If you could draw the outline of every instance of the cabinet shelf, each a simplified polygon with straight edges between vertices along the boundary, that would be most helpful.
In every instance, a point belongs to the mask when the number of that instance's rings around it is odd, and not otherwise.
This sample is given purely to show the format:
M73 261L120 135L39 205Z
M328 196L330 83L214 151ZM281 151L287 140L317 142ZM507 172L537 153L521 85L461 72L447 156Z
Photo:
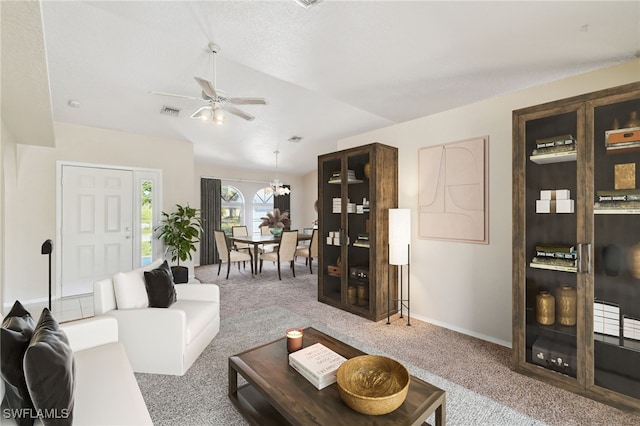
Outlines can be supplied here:
M347 180L346 184L357 184L365 182L363 181L365 180L352 179L351 180ZM338 185L342 183L342 181L340 180L331 180L327 182L330 184L336 184Z
M530 160L537 164L544 164L565 162L576 161L577 157L577 153L574 151L570 152L566 152L554 153L535 155L529 156Z

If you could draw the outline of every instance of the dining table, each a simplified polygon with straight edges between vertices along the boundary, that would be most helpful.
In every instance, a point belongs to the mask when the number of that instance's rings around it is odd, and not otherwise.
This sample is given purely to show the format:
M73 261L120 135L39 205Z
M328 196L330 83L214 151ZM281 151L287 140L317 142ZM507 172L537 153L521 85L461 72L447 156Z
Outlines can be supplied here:
M280 240L280 235L275 235L271 234L267 235L262 235L254 234L256 235L238 236L231 236L227 238L233 242L252 244L253 248L254 276L258 275L259 253L260 245L273 244L279 244ZM298 233L298 242L311 240L312 234Z

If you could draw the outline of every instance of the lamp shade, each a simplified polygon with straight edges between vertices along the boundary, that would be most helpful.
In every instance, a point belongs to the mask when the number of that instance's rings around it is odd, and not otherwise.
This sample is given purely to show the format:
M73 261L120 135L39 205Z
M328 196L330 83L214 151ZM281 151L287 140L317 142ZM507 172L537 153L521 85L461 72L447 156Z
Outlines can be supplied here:
M409 252L408 248L411 241L411 220L410 209L389 209L389 264L394 265L404 265L409 264Z

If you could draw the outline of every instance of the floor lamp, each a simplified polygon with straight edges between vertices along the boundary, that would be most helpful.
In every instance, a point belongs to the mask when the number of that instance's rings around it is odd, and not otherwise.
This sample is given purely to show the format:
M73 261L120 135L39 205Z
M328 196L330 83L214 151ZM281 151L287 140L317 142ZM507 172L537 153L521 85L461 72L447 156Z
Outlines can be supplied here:
M51 312L52 289L52 270L51 255L53 251L53 245L52 240L48 239L42 244L41 251L41 255L48 255L49 277L49 301L48 308Z
M400 298L392 301L399 302L400 314L400 318L403 318L403 308L407 307L407 326L410 326L410 253L411 231L411 220L410 209L389 209L389 265L396 265L400 266ZM407 265L407 298L403 299L403 265ZM390 271L388 271L388 319L387 324L390 324L390 312L391 308L390 289Z

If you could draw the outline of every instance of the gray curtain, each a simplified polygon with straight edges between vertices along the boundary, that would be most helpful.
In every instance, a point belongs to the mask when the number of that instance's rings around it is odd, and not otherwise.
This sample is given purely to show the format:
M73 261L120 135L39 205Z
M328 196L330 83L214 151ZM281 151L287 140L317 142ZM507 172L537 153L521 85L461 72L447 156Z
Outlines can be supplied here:
M291 220L290 201L290 194L288 194L284 195L274 196L274 209L277 208L279 209L281 213L283 213L287 211L289 211L289 217ZM284 185L282 186L291 189L290 185Z
M221 229L221 180L217 179L201 178L201 214L203 221L203 228L200 245L200 265L216 264L220 261L215 245L214 230Z

